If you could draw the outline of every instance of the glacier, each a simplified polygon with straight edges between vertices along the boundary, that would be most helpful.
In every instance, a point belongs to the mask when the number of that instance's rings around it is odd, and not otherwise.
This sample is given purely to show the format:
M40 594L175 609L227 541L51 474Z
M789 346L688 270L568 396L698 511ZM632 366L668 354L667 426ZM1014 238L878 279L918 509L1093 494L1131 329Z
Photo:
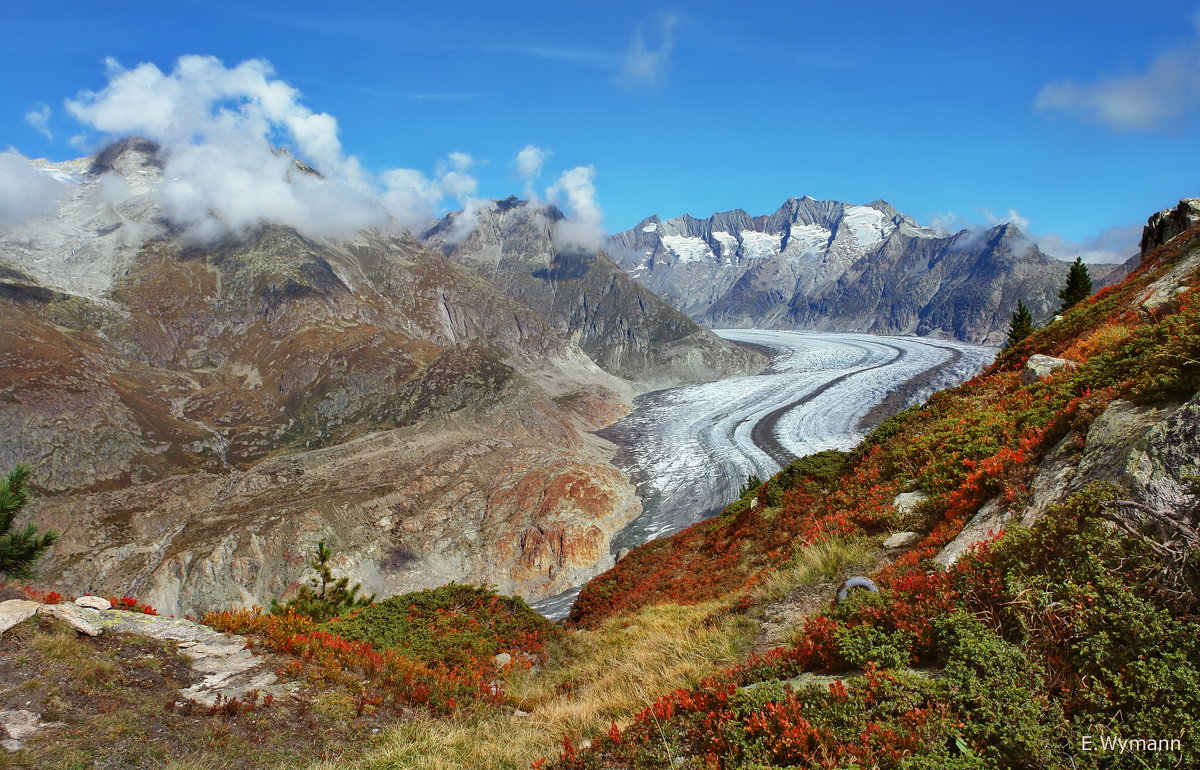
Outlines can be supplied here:
M901 391L907 398L895 408L922 402L937 390L956 385L982 370L995 357L996 348L932 338L764 329L714 330L722 338L759 347L770 354L772 364L760 374L656 391L637 397L634 411L599 434L619 445L615 463L631 477L643 502L643 513L614 538L613 552L671 534L715 514L736 497L749 474L768 479L791 459L829 449L849 450L869 432L872 412L892 394ZM535 608L552 618L564 617L578 590L540 601Z

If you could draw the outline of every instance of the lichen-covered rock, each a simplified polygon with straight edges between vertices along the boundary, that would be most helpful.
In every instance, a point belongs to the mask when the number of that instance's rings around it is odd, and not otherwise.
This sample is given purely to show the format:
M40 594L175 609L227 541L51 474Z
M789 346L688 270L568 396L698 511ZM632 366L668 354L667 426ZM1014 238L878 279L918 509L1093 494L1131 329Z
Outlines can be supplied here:
M43 728L61 726L57 723L46 723L42 721L41 715L26 709L12 709L8 710L0 710L0 734L9 736L0 741L0 746L10 752L20 751L24 746L24 740Z
M14 599L0 602L0 634L34 616L40 606L38 602Z
M914 511L918 505L928 499L929 495L925 492L917 490L898 494L893 500L893 504L899 513L904 514L908 514Z
M960 533L935 556L934 560L945 567L949 566L975 546L991 539L998 535L1012 515L1005 508L1001 498L997 497L987 501L971 519L964 526Z
M1028 527L1044 517L1051 507L1093 482L1112 482L1127 490L1131 499L1158 509L1185 510L1196 503L1189 478L1200 473L1200 394L1184 404L1143 406L1116 399L1091 423L1085 440L1073 431L1058 442L1039 463L1023 506L1009 510L998 496L986 502L952 542L943 548L934 559L947 567L971 547L1003 529L1012 520Z
M119 610L103 612L101 622L107 633L126 633L177 642L181 655L189 659L192 668L201 678L180 692L181 697L206 706L214 705L218 700L227 701L240 698L250 692L271 693L276 696L286 695L290 690L278 682L277 676L266 661L248 649L246 637L219 632L208 626L180 618L169 618Z
M38 611L42 614L61 620L78 632L90 636L100 636L104 630L101 621L101 612L97 610L78 606L72 603L64 603L62 604L45 604L40 606Z
M882 546L886 549L898 549L906 547L918 541L921 536L918 532L906 531L892 534L882 542Z
M1058 370L1065 367L1077 367L1077 363L1065 359L1052 357L1040 354L1035 354L1028 359L1022 371L1021 379L1023 383L1030 384L1046 377Z

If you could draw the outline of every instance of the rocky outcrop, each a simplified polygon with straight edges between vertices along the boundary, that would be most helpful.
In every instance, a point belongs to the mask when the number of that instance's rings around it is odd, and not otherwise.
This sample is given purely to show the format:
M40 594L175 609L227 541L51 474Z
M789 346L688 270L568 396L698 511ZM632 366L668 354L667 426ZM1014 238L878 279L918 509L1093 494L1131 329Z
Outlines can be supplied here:
M45 166L64 182L65 201L56 220L0 236L0 278L24 289L0 293L0 468L30 462L38 495L25 518L63 534L39 565L42 577L75 593L135 594L174 615L269 601L304 582L315 542L327 539L339 553L334 567L382 596L457 580L489 583L532 599L562 591L606 566L609 538L640 510L632 486L609 462L611 447L590 434L628 410L629 385L606 373L528 307L495 290L476 273L406 236L367 232L346 239L313 239L275 225L204 245L178 239L155 217L156 184L162 173L151 144L133 142L97 158ZM116 173L130 194L116 203L104 203Z
M557 229L564 216L552 206L541 206L511 197L474 211L478 225L464 238L461 233L462 212L448 215L424 236L425 242L458 262L476 270L496 288L530 308L539 318L580 346L603 370L634 381L639 391L753 373L765 367L767 360L761 353L729 343L706 330L632 279L600 249L573 245L558 238Z
M98 610L82 607L69 602L61 604L47 604L40 607L39 612L48 616L58 619L79 633L89 636L99 636L104 632L100 622L102 613Z
M608 248L618 263L638 281L693 318L711 326L790 328L938 336L985 344L1000 344L1017 301L1022 299L1039 320L1049 319L1060 304L1057 293L1066 275L1068 265L1044 254L1012 224L1001 225L985 232L946 234L921 226L880 200L863 206L806 198L790 199L771 216L751 216L742 210L720 213L702 220L686 216L665 221L653 216L609 239Z
M286 696L291 690L280 683L269 662L247 649L247 638L238 635L222 633L208 626L182 618L164 617L120 610L85 608L77 603L45 604L13 600L0 603L0 617L16 617L19 611L21 623L39 613L62 621L81 634L94 637L104 634L131 634L175 643L181 655L189 661L197 681L178 692L181 698L207 707L241 698L249 693L277 696ZM15 736L10 728L11 737L18 741L34 731ZM0 711L0 727L4 723L7 712ZM20 749L5 744L12 752ZM15 608L16 604L33 606Z
M1178 205L1171 209L1166 209L1151 216L1143 230L1140 246L1140 256L1144 257L1148 252L1160 247L1183 232L1200 224L1200 198L1188 198L1180 201Z
M40 605L36 602L17 599L12 599L0 602L0 634L34 616L37 612Z
M0 710L0 736L8 736L0 741L0 746L10 752L19 752L24 746L25 740L41 730L61 726L56 723L47 723L42 720L42 715L26 709Z
M1188 198L1180 201L1176 207L1158 212L1148 219L1141 238L1139 252L1100 278L1095 284L1098 289L1118 283L1134 271L1149 252L1160 247L1180 234L1200 224L1200 198Z
M891 535L882 542L882 547L889 550L904 548L913 544L921 539L921 534L913 531L906 531L896 533Z
M1117 399L1091 423L1085 438L1072 431L1043 457L1029 486L1029 496L1023 505L1013 509L997 498L986 502L955 539L934 558L947 566L976 544L990 538L1011 522L1028 526L1040 520L1052 506L1093 482L1113 482L1128 491L1130 499L1157 509L1185 510L1196 503L1190 479L1200 472L1200 395L1185 403L1156 406L1139 406Z
M1027 360L1022 371L1021 377L1022 383L1029 384L1045 378L1062 368L1075 368L1077 364L1069 360L1038 354L1034 354Z

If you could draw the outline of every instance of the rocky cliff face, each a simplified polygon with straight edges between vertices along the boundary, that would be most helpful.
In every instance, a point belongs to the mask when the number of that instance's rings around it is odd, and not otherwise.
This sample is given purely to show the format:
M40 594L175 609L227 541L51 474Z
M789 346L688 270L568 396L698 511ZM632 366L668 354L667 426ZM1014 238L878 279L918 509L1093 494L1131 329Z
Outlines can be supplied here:
M1200 198L1183 199L1176 207L1161 211L1151 216L1143 230L1139 251L1125 262L1117 266L1096 283L1099 288L1117 284L1135 270L1150 251L1160 247L1178 235L1200 223Z
M33 223L0 235L0 468L30 462L40 494L29 517L64 534L42 565L43 576L78 591L137 593L171 614L265 602L297 584L317 540L328 539L340 555L340 569L382 595L469 579L533 598L561 591L607 566L609 537L640 510L631 486L609 463L610 447L589 434L625 411L628 385L608 375L525 306L495 291L476 274L406 236L365 233L343 240L312 240L282 226L203 246L183 241L157 215L156 185L162 171L152 144L133 140L90 159L44 166L63 186L63 203L54 221Z
M609 239L608 246L616 261L638 281L693 318L711 326L792 328L938 336L985 344L999 344L1017 300L1024 300L1040 321L1050 318L1060 303L1057 296L1068 266L1040 252L1014 225L1001 225L985 232L948 235L923 227L880 200L864 206L806 198L788 200L774 215L754 217L739 209L700 220L687 216L663 221L654 216Z
M604 370L635 381L641 390L757 372L766 365L766 359L757 352L728 343L700 326L628 276L601 250L570 245L557 238L556 227L563 215L551 206L539 206L510 197L477 211L478 225L465 239L457 236L461 213L449 215L424 235L425 242L460 263L473 268L496 288L527 306L550 326L575 342Z

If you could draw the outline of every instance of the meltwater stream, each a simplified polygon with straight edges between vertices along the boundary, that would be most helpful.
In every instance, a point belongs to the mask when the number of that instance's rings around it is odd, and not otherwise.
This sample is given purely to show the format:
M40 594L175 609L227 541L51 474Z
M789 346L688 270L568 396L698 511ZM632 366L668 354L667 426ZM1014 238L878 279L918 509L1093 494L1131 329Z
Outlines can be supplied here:
M771 365L761 374L651 392L636 398L632 413L599 434L620 446L615 463L631 476L643 505L643 513L613 538L613 553L670 534L717 513L734 498L749 474L767 479L793 458L829 449L848 450L860 441L879 416L881 404L890 413L923 400L937 390L958 384L974 375L993 359L996 349L951 341L912 337L887 337L867 334L741 329L715 332L728 340L756 345L770 353ZM551 618L565 617L579 589L535 602L534 607Z

